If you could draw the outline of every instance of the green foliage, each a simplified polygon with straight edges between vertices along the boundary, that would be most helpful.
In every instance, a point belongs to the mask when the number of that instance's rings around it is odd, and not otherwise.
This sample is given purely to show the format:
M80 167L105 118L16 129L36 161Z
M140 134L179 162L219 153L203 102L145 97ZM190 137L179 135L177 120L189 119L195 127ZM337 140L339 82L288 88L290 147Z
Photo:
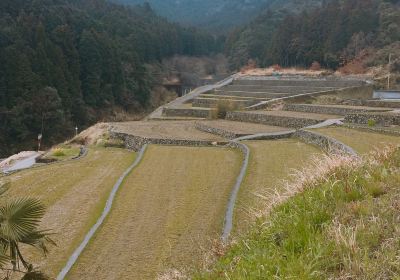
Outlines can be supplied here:
M192 28L186 28L170 23L154 14L152 10L141 6L129 8L113 4L103 0L90 1L80 0L69 1L64 0L26 1L2 0L0 4L0 155L12 154L20 149L33 149L36 145L37 134L43 132L43 145L49 146L73 135L75 126L84 127L103 117L114 105L129 110L138 110L149 106L150 93L153 83L145 67L145 63L158 62L164 58L176 54L201 56L216 52L219 48L217 40L213 36Z
M53 150L52 155L52 156L59 157L65 156L65 152L64 150L60 148L57 148Z
M356 167L340 166L313 186L309 186L301 193L296 195L273 209L268 217L260 218L258 222L242 240L228 250L227 254L221 258L210 273L199 275L194 279L341 279L351 276L352 279L396 279L400 273L400 265L398 261L398 253L400 249L400 237L397 224L394 220L400 214L397 199L400 192L399 188L400 178L398 171L400 167L400 149L388 154L388 158L384 153L375 157L371 162L366 162Z
M369 127L373 127L376 126L376 120L372 119L369 119L368 121L368 125Z

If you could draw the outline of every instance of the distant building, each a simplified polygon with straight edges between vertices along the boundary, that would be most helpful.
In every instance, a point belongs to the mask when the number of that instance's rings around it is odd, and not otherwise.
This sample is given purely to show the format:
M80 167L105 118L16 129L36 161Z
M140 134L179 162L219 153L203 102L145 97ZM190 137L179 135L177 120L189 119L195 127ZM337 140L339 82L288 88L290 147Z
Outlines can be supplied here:
M175 79L167 80L165 79L162 84L168 91L175 92L179 97L183 95L182 83L181 82L179 79Z
M373 97L375 99L399 99L400 101L400 90L376 90L375 92L374 90Z

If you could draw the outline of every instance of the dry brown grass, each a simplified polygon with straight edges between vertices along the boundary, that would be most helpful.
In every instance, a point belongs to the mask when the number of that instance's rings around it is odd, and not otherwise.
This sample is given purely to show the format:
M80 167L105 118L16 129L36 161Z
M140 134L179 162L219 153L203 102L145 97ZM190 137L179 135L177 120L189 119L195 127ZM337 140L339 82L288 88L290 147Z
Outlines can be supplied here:
M48 208L40 228L45 229L51 229L54 234L51 238L57 243L57 247L51 247L47 259L25 247L23 252L28 256L28 260L32 261L34 265L54 279L89 229L95 222L104 206L106 198L117 179L134 159L134 154L125 150L117 149L90 149L89 154L83 159L64 163L60 163L19 172L7 178L12 183L5 199L27 196L36 197L42 200Z
M205 248L210 249L209 240L219 237L222 231L223 219L229 196L241 164L241 154L235 150L216 148L206 148L150 146L146 153L142 162L125 181L116 198L114 206L107 220L81 257L67 279L153 279L170 268L189 267L200 262Z

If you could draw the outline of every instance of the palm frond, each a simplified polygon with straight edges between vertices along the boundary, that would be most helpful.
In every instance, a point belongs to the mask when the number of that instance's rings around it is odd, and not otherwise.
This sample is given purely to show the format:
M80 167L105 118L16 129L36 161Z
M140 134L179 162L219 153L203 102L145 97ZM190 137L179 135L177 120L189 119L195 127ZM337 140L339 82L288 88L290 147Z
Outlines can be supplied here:
M10 262L10 258L7 255L5 251L1 247L0 249L0 269L5 266Z
M20 242L34 247L40 250L46 255L48 252L47 246L48 244L56 246L56 244L50 237L51 233L48 231L34 231L29 234L30 235L24 237Z
M4 206L0 207L0 237L6 240L11 241L19 242L34 232L38 226L42 217L44 216L45 212L45 208L43 204L38 199L28 198L22 198L11 202L6 203Z

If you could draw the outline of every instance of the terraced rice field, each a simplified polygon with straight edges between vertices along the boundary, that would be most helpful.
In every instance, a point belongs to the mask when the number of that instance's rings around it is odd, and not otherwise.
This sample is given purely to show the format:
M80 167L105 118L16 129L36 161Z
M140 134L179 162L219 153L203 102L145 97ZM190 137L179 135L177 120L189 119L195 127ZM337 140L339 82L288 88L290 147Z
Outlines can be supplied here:
M68 259L70 255L82 240L84 236L100 215L110 191L117 179L134 160L135 154L121 149L109 149L91 148L87 156L82 159L50 165L23 171L10 176L11 188L6 194L6 198L21 197L27 196L40 198L48 208L41 227L45 229L52 229L54 233L52 237L57 244L57 247L52 246L46 259L35 252L31 252L29 248L24 248L24 252L28 252L28 260L32 262L48 275L51 280L55 278Z
M260 114L271 115L269 116L288 117L303 118L308 119L323 120L330 119L334 119L341 118L341 117L337 115L323 114L311 113L307 113L291 111L282 111L278 110L274 111L268 110L264 110L266 111L254 111L254 113Z
M393 144L400 145L400 137L398 136L387 135L378 133L363 131L360 130L341 127L331 127L314 130L317 132L334 138L353 148L357 152L361 154L365 154L370 152L378 148L382 148L388 145Z
M282 190L283 181L289 179L294 169L300 169L306 166L312 158L323 153L319 149L293 139L283 139L285 140L265 141L248 141L242 142L248 145L251 151L250 161L246 177L242 185L236 205L234 221L237 234L243 233L254 218L254 212L258 212L266 204L268 204L272 193L276 190Z
M140 165L129 176L121 187L110 215L69 274L67 279L154 279L158 273L170 267L178 267L197 263L202 257L202 249L208 249L210 239L219 238L222 231L224 215L230 193L241 165L242 154L234 149L153 146L149 146Z
M199 122L211 127L221 129L232 132L236 134L256 134L261 133L278 132L287 131L289 128L285 128L276 126L270 126L261 124L251 123L246 123L234 121L220 120L216 120L212 121L205 121Z
M141 122L136 122L112 123L116 131L149 138L155 138L189 140L221 141L224 141L224 139L218 136L203 132L196 129L194 125L194 121L145 121Z

